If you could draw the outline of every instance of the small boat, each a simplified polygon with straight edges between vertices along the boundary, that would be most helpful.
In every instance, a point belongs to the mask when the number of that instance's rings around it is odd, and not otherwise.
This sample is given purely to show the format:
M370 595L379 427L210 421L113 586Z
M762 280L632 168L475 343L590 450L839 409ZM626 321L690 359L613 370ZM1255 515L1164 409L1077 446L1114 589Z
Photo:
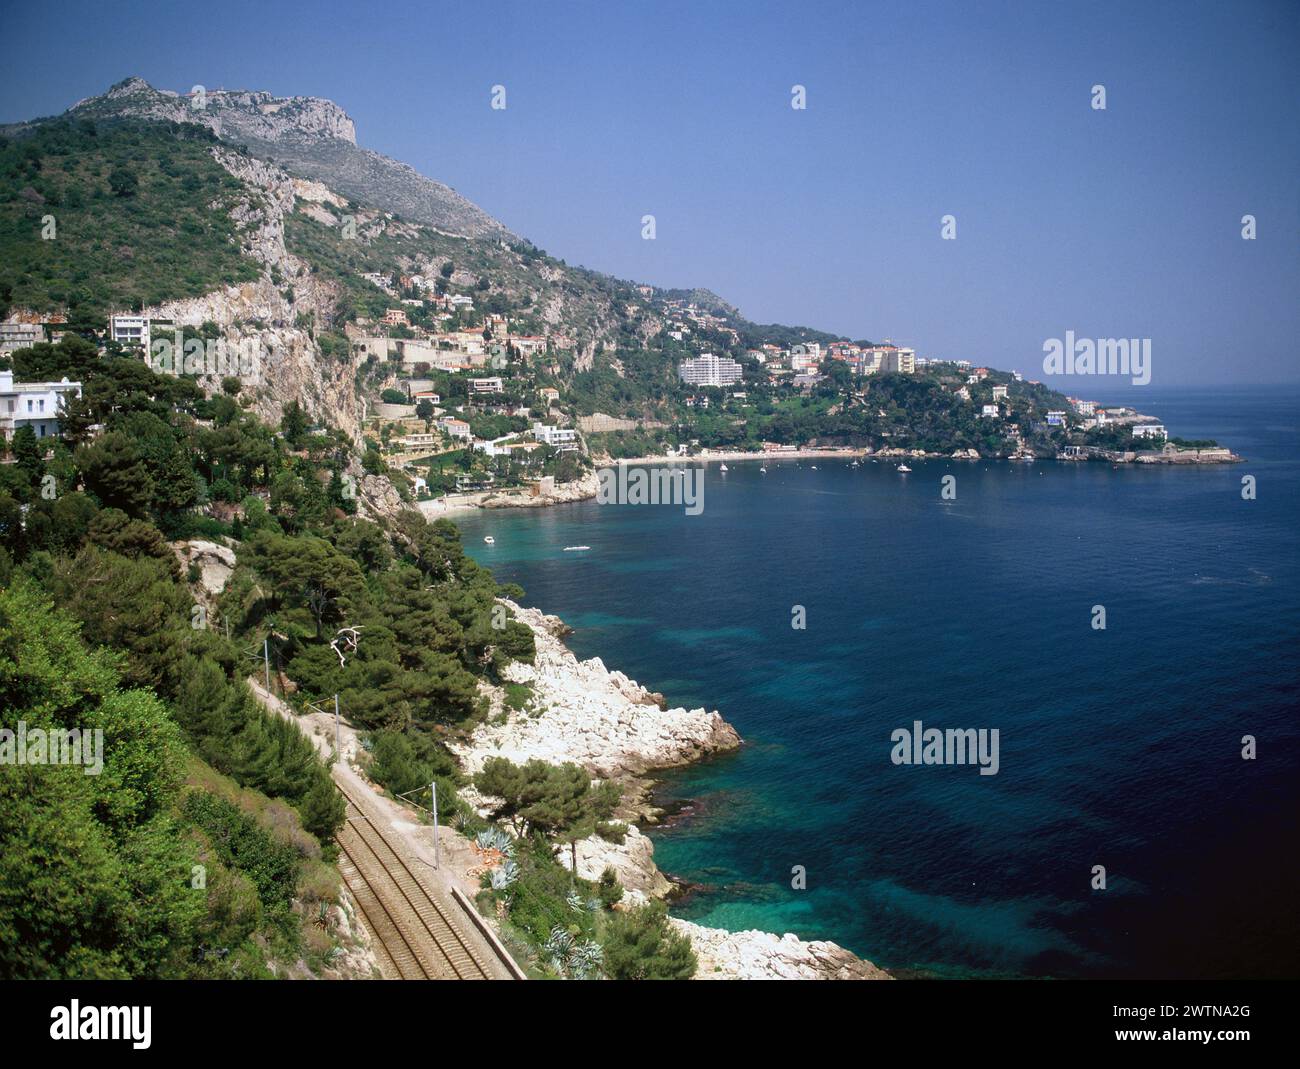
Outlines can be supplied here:
M855 468L860 466L860 462L856 460L855 460L851 463L851 467Z
M485 543L491 545L496 543L494 537L489 535L490 536L485 536L483 540Z
M818 470L817 466L816 465L812 465L811 468L811 470Z
M759 470L761 474L766 474L767 470L765 466L761 466Z
M566 546L563 551L567 552L574 551L584 551L592 549L589 545L577 545L573 546Z
M720 471L725 472L730 471L725 463L720 464Z
M896 469L898 472L905 473L909 473L913 470L905 464L900 463Z

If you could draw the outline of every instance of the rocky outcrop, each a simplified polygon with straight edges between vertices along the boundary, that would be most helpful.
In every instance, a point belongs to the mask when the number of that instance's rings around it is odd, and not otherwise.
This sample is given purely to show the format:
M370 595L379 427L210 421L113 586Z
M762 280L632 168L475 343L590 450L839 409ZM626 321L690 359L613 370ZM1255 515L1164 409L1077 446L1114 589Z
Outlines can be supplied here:
M120 116L164 122L187 122L205 126L223 138L236 141L247 139L271 142L302 136L336 139L355 144L355 126L350 117L336 104L326 99L307 96L279 98L265 92L213 89L196 86L184 95L172 91L156 89L141 77L129 77L111 87L104 94L79 101L68 112L80 117L97 118Z
M512 664L504 672L509 681L529 684L534 695L523 711L511 713L503 707L499 688L490 688L491 716L465 741L448 744L469 773L480 770L489 757L502 756L518 763L535 758L552 763L576 762L603 779L617 779L631 786L633 795L644 785L641 774L738 746L740 738L716 711L665 709L663 697L616 671L609 671L598 658L580 662L561 640L569 630L560 618L501 599L517 619L531 628L537 650L534 665ZM802 940L758 931L726 932L671 918L670 923L690 936L699 960L698 979L887 979L889 975L834 943ZM673 887L654 863L652 841L631 825L620 844L595 836L577 842L577 874L594 881L609 867L625 889L621 907L635 907L666 895ZM461 790L463 799L486 813L486 800L471 787ZM567 868L574 864L567 844L557 849L556 858Z
M184 570L196 565L199 571L198 581L204 592L213 599L224 590L226 583L236 567L236 554L231 548L210 541L200 540L192 540L170 543Z
M596 496L599 485L598 473L593 470L586 473L577 480L556 485L552 493L533 495L527 493L509 494L504 493L485 496L479 506L486 509L541 507L590 499Z
M478 725L468 742L451 745L469 772L478 771L489 756L503 756L519 763L535 757L553 763L575 762L602 778L632 778L652 769L676 766L739 745L739 734L715 711L658 708L657 696L622 673L608 671L598 657L582 662L555 636L556 619L505 600L504 604L535 633L536 657L533 666L515 662L505 670L509 681L527 684L534 690L530 709Z
M301 178L328 182L330 188L362 204L373 205L456 236L512 239L511 231L445 184L425 177L407 165L357 145L354 121L334 102L316 97L276 97L266 92L212 89L184 94L156 89L142 79L134 76L114 85L106 93L79 102L66 113L69 117L99 119L127 118L160 122L193 123L205 126L228 144L244 147L255 156L273 161Z
M292 212L298 195L329 203L328 191L311 183L297 183L277 166L217 145L213 150L215 161L243 183L246 192L231 214L239 229L243 252L263 269L257 281L222 287L200 297L167 302L144 310L151 318L174 321L182 342L204 323L218 326L227 352L240 355L240 374L256 415L276 425L287 402L298 399L315 422L337 426L356 439L360 433L360 405L355 386L356 357L346 354L336 366L330 368L306 323L329 322L340 294L337 284L320 279L307 264L286 250L283 220ZM223 374L198 375L198 382L210 391L218 387Z
M889 980L889 974L832 942L820 941L806 942L789 933L782 936L755 930L735 932L704 927L676 918L669 918L670 925L690 938L699 962L695 979L762 979L785 980L823 979L846 980Z
M629 826L621 844L594 837L579 841L577 845L577 872L580 878L596 881L608 867L613 870L625 891L623 903L632 906L645 904L649 899L663 897L673 888L653 861L653 843L634 826ZM564 845L557 851L556 858L566 869L572 867L572 857L568 846Z

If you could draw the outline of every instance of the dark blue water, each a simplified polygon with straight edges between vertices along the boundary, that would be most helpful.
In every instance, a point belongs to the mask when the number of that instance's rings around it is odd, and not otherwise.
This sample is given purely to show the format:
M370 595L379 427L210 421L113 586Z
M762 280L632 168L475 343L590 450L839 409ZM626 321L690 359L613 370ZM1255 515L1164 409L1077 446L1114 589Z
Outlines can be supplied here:
M708 467L702 516L686 516L680 508L579 505L478 514L459 521L472 554L578 629L570 644L666 694L673 705L717 707L747 740L740 753L670 774L666 796L693 801L684 817L653 833L659 866L696 886L674 911L700 923L832 939L886 967L941 975L1294 976L1300 943L1300 828L1300 553L1300 390L1261 390L1107 393L1106 402L1131 400L1185 437L1215 437L1249 459L1241 465L1191 469L913 461L906 477L884 462L855 468L838 461L731 464L727 475ZM1000 729L1000 773L981 777L975 767L894 766L889 733L916 720L935 727ZM957 500L940 499L942 475L956 475ZM1242 475L1257 477L1258 500L1241 499ZM1258 738L1258 759L1242 760L1242 736ZM1090 627L1092 606L1105 605L1107 630ZM790 628L794 605L806 607L807 630ZM792 867L806 867L807 889L791 888ZM1095 865L1106 866L1107 889L1091 889Z

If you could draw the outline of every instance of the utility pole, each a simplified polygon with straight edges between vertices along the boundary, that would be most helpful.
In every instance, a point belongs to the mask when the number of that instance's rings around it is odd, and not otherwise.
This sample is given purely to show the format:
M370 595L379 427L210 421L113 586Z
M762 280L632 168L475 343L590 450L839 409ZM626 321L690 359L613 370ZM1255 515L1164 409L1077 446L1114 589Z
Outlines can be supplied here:
M431 805L434 833L434 866L436 870L439 866L439 835L437 806L436 781L431 781L432 800Z
M265 677L265 686L268 693L271 693L269 674L269 635L264 640L264 655Z
M341 751L339 743L339 696L337 692L334 696L334 704L335 736L334 743L336 755L341 757Z

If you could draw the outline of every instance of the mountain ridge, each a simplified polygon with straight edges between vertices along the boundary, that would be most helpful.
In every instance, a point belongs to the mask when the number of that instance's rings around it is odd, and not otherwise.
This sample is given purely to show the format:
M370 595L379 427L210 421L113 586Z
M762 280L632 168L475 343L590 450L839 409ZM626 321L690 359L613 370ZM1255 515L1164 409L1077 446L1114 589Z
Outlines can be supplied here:
M252 155L275 163L296 177L323 182L348 198L461 237L517 240L517 236L498 220L446 184L418 173L412 166L357 144L355 122L336 102L313 96L279 97L261 90L193 89L188 95L160 89L133 75L118 82L103 93L78 101L61 115L7 125L2 132L15 133L53 119L130 120L164 123L191 123L205 126L227 144L244 148Z

